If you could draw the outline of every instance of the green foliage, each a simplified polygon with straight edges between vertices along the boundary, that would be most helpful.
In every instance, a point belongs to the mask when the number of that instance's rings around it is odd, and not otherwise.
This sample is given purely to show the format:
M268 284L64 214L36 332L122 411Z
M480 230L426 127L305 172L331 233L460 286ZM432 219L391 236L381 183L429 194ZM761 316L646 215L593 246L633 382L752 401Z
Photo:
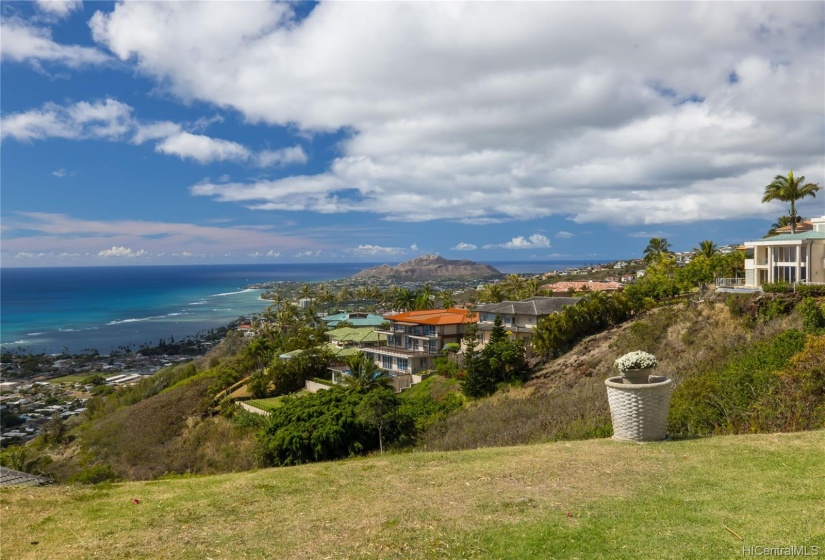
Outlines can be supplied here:
M779 379L774 373L786 365L791 358L805 346L806 334L792 329L779 335L771 342L754 345L748 352L733 359L724 367L690 377L677 387L672 396L669 423L669 434L684 436L757 432L759 426L753 423L755 406L764 396L774 390Z
M379 368L374 361L369 359L362 351L346 360L351 373L344 378L344 383L348 388L358 391L368 391L377 388L389 386L390 381L390 377L388 372Z
M503 326L501 317L497 315L494 322L489 341L479 354L469 343L464 356L464 365L466 372L462 387L464 394L475 398L489 395L496 391L498 384L523 380L528 371L526 356L526 349L524 341L510 339L506 330Z
M817 301L810 297L805 297L799 305L797 306L802 317L803 325L804 330L808 332L815 332L825 327L825 312L822 307Z
M332 355L323 347L312 347L286 360L275 357L266 371L255 373L248 387L253 396L259 398L272 395L276 396L295 392L303 388L307 379L328 377L328 369L332 361Z
M5 406L0 412L0 425L5 429L11 428L25 423L25 419L20 417L16 415L12 412Z
M433 365L437 374L443 377L454 378L458 375L458 366L456 361L446 356L441 356L434 359Z
M433 425L445 419L454 412L463 408L465 403L465 398L460 392L458 382L437 376L433 376L414 386L400 395L400 403L399 414L413 422L413 431L405 435L412 438L422 434Z
M114 471L111 465L105 464L98 464L85 468L69 477L67 482L71 484L99 484L105 482L114 482L122 479Z
M12 445L5 449L0 456L0 464L5 467L15 470L32 474L41 474L41 468L45 466L48 461L47 457L34 454L30 447L19 445Z
M398 413L399 403L397 398L392 390L386 387L379 387L374 390L368 392L356 407L356 413L359 421L365 425L378 430L379 442L379 449L382 454L384 449L383 440L384 429L398 421Z
M796 292L805 296L820 297L825 296L825 285L809 284L798 284L796 287Z
M106 382L105 377L99 374L95 374L87 377L82 380L82 384L87 385L100 385Z
M576 304L564 308L561 312L549 315L539 321L533 340L534 348L545 358L555 358L568 350L585 337L602 331L629 319L633 311L633 301L624 294L614 293L595 292L584 297Z
M358 407L367 393L335 387L297 398L286 396L282 406L272 411L266 427L259 435L259 443L262 459L267 464L278 466L295 465L310 462L343 458L364 453L379 447L378 429L373 426L368 426L359 418ZM384 440L391 443L397 440L401 434L396 422L383 429Z
M785 282L770 282L762 284L762 288L764 292L769 293L789 293L793 292L793 287L791 283Z

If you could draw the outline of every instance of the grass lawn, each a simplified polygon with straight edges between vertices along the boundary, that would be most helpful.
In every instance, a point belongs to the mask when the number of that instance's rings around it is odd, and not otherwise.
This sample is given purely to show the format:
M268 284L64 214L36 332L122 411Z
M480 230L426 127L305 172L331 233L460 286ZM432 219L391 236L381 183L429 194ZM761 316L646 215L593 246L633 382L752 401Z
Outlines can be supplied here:
M273 410L282 406L282 402L283 396L281 396L263 399L257 399L246 401L245 402L251 406L264 410ZM291 396L300 396L305 394L309 394L309 391L305 390L301 390Z
M457 452L407 453L226 475L83 487L7 489L0 490L3 557L22 559L65 558L526 558L709 558L742 558L742 547L819 546L819 554L825 554L825 432L722 437L637 445L603 439Z

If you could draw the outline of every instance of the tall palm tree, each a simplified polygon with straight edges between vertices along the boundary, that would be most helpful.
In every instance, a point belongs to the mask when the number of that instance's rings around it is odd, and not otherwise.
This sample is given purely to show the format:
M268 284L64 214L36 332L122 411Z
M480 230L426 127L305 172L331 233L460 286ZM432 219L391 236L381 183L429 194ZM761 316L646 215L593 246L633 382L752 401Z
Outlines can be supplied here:
M790 202L790 210L789 214L791 229L792 233L796 233L797 214L795 205L796 201L804 198L810 196L815 198L816 194L821 188L818 184L810 183L805 183L805 176L794 177L792 169L787 176L777 175L771 183L765 187L763 196L762 203L778 200L785 202Z
M666 238L661 238L655 237L650 239L648 245L645 249L643 259L645 263L650 264L659 261L667 254L671 253L670 249L671 245Z
M523 287L524 287L525 279L518 274L512 273L507 275L505 279L501 283L503 289L508 296L512 299L520 299L519 295Z
M301 298L306 299L312 299L314 294L312 288L309 284L303 284L299 290L299 294Z
M693 249L693 253L707 257L708 259L714 256L718 251L718 247L713 241L709 240L705 240L700 242L699 246Z
M493 284L488 284L482 287L478 294L478 301L486 303L499 303L505 300L505 294L500 284L497 283Z

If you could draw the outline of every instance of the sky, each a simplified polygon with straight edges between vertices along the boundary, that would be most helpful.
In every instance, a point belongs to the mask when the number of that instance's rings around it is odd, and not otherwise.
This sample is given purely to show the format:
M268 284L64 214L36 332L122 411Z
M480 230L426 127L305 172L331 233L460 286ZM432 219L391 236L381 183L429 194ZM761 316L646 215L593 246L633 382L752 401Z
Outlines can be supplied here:
M333 262L400 262L426 253L485 262L576 260L600 262L640 256L651 237L667 237L675 251L688 251L707 238L721 245L761 238L788 206L781 202L761 204L764 186L789 170L825 187L825 2L337 2L321 3L219 2L93 2L51 1L0 3L0 263L1 267L170 264ZM798 204L799 215L825 216L825 191Z

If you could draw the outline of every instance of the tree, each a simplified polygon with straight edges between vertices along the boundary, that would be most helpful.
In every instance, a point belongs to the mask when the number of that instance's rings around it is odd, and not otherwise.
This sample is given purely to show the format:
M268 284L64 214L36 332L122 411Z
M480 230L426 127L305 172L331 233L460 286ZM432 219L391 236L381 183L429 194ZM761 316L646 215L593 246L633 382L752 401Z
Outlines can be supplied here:
M671 253L670 249L671 245L666 238L661 238L655 237L650 239L648 245L643 252L644 256L643 259L646 264L654 263L659 261L666 255Z
M44 456L29 456L30 449L24 446L11 446L4 451L0 457L0 462L4 466L11 469L32 474L39 474L39 467L44 460Z
M389 386L390 378L389 373L379 368L374 361L369 359L362 351L346 360L350 370L350 374L344 378L344 384L349 388L356 391L368 391L377 388Z
M446 291L439 292L438 298L441 302L442 308L446 309L451 308L455 306L455 301L453 295L450 291Z
M393 306L396 310L405 311L412 309L415 305L416 299L416 293L406 288L398 289L393 299Z
M775 235L778 229L791 225L791 220L790 216L786 215L781 215L771 226L771 228L768 232L766 236ZM800 223L806 219L798 215L795 220L796 224Z
M775 200L790 203L790 209L789 216L792 233L796 233L797 214L796 213L796 201L804 198L810 196L815 198L816 194L820 189L819 184L809 183L805 183L805 176L795 177L791 169L787 176L776 175L771 183L765 187L763 196L762 203L766 203Z
M482 287L478 294L478 301L486 303L499 303L505 300L505 294L500 284L497 283L493 284L488 284Z
M713 241L709 240L705 240L700 242L699 246L693 249L694 253L701 255L709 259L713 257L718 251L718 247Z
M384 451L383 440L384 430L396 420L399 404L398 400L391 389L384 387L371 391L366 394L356 408L356 412L359 420L364 424L378 430L380 454Z

